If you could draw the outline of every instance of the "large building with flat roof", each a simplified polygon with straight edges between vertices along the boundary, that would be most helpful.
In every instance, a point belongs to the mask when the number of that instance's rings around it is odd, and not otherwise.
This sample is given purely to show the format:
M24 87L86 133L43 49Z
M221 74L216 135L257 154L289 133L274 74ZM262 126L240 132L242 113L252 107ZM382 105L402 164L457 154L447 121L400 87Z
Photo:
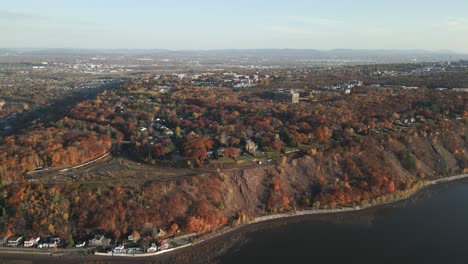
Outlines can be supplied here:
M275 102L290 103L299 103L299 97L300 99L299 93L295 92L291 89L292 90L279 90L274 93L274 100Z

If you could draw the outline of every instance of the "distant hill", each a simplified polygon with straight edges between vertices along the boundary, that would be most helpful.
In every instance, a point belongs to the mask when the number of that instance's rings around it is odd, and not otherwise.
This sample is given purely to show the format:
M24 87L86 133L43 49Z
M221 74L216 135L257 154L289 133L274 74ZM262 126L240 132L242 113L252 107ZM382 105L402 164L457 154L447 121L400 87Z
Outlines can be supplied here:
M201 59L205 58L222 60L227 59L245 58L266 60L283 63L292 63L300 61L338 61L364 63L388 63L411 62L421 62L440 61L468 59L468 54L463 54L448 50L431 51L416 49L403 50L391 49L336 49L328 50L306 49L229 49L207 50L180 50L158 49L85 49L65 48L43 49L38 48L36 49L0 49L0 54L12 54L24 56L89 56L103 55L110 56L114 55L123 56L141 56L162 57L182 59L187 58L196 58Z
M395 56L404 57L413 56L417 57L444 56L452 57L457 56L464 57L468 57L468 54L461 54L448 50L435 51L419 50L392 50L378 49L374 50L366 49L337 49L327 50L305 49L224 49L220 50L189 50L167 51L170 53L191 54L232 56L239 55L258 56L281 57L288 56L295 57L299 56L306 57L313 57L322 58L339 57L343 56L352 57L372 56L383 57Z

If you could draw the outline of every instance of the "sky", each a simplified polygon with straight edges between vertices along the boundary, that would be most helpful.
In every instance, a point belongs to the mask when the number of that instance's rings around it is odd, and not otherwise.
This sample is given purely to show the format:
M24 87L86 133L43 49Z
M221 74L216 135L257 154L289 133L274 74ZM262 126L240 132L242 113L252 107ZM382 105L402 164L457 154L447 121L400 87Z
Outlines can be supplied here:
M468 53L468 0L389 0L385 1L373 0L289 0L285 1L265 0L75 0L0 0L0 48L107 48L192 50L197 49L246 49L269 48L314 49L325 50L341 48L358 49L401 49L450 50L458 52Z

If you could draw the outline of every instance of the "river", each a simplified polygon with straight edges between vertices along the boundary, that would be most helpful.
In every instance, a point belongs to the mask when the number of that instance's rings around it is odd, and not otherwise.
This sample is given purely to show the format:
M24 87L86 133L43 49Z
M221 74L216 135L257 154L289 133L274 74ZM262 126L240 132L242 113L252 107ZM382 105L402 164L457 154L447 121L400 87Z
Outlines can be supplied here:
M308 216L291 219L276 220L251 226L240 232L223 238L224 249L214 258L214 262L226 264L243 263L356 263L468 263L468 181L464 180L432 187L417 194L412 198L403 202L358 212L319 216Z

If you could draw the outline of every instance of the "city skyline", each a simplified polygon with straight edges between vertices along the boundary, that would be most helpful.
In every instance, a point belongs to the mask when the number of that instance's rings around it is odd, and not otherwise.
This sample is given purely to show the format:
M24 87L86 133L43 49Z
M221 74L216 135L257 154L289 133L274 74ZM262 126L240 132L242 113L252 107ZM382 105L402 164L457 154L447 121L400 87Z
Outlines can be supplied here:
M465 12L468 8L468 3L461 1L447 1L443 3L432 1L403 1L399 0L385 3L368 1L331 1L326 3L300 0L290 1L286 4L279 1L231 1L227 2L211 1L175 1L169 2L141 0L137 3L125 0L115 1L92 1L68 2L54 0L40 1L25 0L5 2L0 9L0 28L3 34L0 48L32 48L139 49L201 50L220 49L311 49L326 50L343 48L348 49L421 49L433 51L448 50L468 54L468 17Z

